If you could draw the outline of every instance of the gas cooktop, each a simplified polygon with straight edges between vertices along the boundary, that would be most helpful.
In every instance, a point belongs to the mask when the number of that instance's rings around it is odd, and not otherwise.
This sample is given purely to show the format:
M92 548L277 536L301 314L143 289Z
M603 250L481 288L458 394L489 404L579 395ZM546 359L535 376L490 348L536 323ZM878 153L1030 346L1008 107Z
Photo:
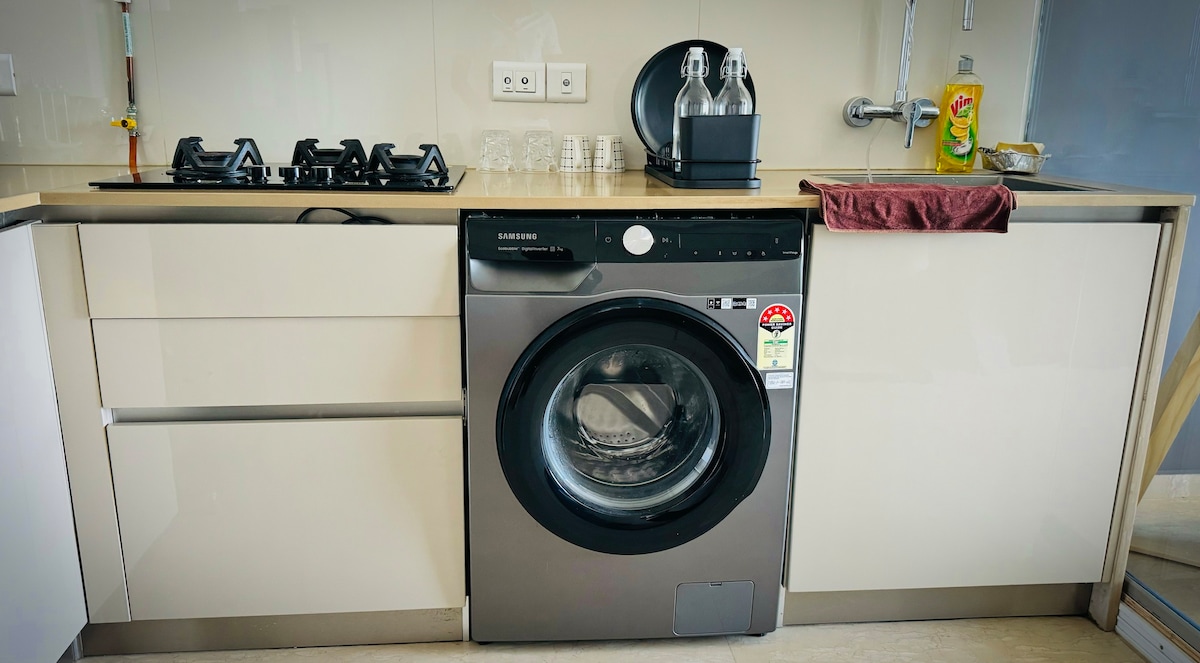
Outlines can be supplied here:
M376 143L368 154L360 141L351 139L340 141L341 148L319 148L317 138L297 141L290 164L265 164L253 139L238 138L232 151L205 151L198 136L180 139L170 168L144 172L88 183L101 189L244 190L425 192L452 192L466 172L464 166L447 166L436 144L419 145L420 154L411 155L393 154L394 144Z

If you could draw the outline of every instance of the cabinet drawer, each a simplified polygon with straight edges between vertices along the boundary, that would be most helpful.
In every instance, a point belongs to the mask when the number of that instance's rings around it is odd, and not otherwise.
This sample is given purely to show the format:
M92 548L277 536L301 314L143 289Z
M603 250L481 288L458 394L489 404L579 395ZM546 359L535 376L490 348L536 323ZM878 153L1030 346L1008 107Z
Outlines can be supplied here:
M291 317L336 316L453 316L458 314L457 235L456 227L411 225L377 226L309 225L134 225L84 224L79 229L90 316L96 318Z
M402 610L462 607L465 601L464 522L461 419L322 420L162 425L110 424L108 434L132 617L136 620Z
M407 318L259 318L128 320L94 320L93 329L102 400L104 407L184 407L461 401L461 360L459 320L455 317L411 317Z

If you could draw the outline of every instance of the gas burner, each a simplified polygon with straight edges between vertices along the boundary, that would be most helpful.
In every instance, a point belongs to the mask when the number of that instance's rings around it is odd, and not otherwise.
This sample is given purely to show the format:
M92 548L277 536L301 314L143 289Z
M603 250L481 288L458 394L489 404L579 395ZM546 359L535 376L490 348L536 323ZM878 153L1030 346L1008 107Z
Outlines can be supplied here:
M263 165L263 160L252 138L240 138L235 140L237 150L229 152L211 152L203 150L200 137L180 138L172 163L172 169L165 172L179 181L209 181L222 182L240 180L249 176L245 166L247 161L252 165Z
M350 139L340 141L341 149L329 148L317 148L318 139L309 138L297 142L293 154L291 165L300 167L316 181L323 182L331 182L335 179L348 180L359 180L368 164L367 155L360 140Z
M420 180L433 179L447 176L448 170L437 144L423 144L418 147L423 153L419 155L393 155L391 151L395 144L383 143L374 145L367 170L370 177L386 179L392 182L408 180Z

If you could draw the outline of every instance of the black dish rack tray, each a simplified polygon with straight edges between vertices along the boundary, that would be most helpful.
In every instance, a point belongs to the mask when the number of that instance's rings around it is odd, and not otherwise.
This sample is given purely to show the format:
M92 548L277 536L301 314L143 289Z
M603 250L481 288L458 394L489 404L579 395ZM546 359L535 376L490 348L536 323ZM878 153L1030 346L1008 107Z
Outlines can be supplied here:
M674 187L686 188L761 188L761 181L755 176L759 161L756 157L760 119L758 115L742 116L707 116L687 117L680 119L680 159L676 160L647 150L646 173ZM670 149L669 145L664 148L664 153Z
M684 172L690 173L697 169L728 169L740 171L748 166L755 166L760 160L751 162L735 161L730 162L677 160L657 155L647 150L647 164L644 172L673 187L680 188L703 189L738 188L749 189L757 189L761 187L761 180L756 177L744 178L716 179L708 178L698 179L686 178L682 176Z

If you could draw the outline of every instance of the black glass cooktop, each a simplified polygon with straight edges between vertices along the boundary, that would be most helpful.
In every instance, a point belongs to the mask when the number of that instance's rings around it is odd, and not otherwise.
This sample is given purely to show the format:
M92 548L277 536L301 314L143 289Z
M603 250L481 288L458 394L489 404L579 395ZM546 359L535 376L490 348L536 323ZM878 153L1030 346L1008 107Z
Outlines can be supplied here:
M179 139L170 168L143 172L89 183L101 189L242 190L433 192L452 192L464 175L465 167L447 165L437 144L422 144L415 154L395 154L391 143L376 143L369 152L358 139L341 140L338 147L320 147L318 139L308 138L296 142L291 164L265 164L253 138L237 138L230 150L207 150L200 137L192 136Z
M278 174L281 167L286 168L288 164L270 165L270 176L252 178L245 176L203 178L199 179L171 174L173 169L159 169L92 182L88 185L101 189L152 190L239 190L256 191L267 190L290 191L356 191L452 193L466 172L464 166L449 166L444 173L419 178L391 177L385 174L352 175L344 176L334 173L331 178L319 180L303 173L293 181L285 182L284 177Z

